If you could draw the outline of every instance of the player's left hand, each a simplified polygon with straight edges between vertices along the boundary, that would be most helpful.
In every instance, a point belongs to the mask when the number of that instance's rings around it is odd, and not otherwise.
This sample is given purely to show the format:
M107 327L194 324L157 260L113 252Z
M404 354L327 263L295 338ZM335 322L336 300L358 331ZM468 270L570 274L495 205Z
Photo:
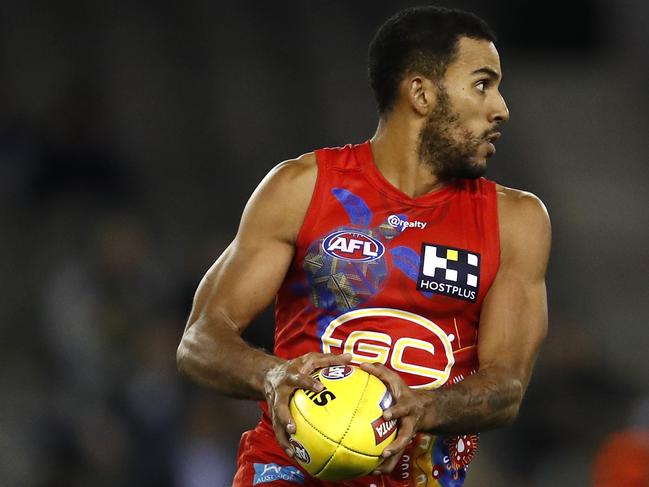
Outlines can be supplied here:
M417 394L411 390L399 375L395 372L378 363L364 363L359 366L367 372L374 375L383 381L388 387L393 397L395 404L385 410L383 416L386 420L398 418L399 424L397 436L394 440L383 452L383 460L373 473L378 475L391 473L401 458L407 445L419 430L424 416L424 407Z

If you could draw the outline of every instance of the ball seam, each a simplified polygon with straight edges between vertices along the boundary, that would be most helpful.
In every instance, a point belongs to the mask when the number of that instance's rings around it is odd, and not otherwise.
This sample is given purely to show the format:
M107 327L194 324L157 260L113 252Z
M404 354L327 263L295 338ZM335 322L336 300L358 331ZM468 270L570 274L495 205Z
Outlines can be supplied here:
M353 449L347 446L341 444L337 441L331 438L325 433L318 428L311 422L309 420L300 409L300 408L296 406L297 411L307 424L311 427L326 439L332 443L336 444L336 448L341 447L351 452L364 456L374 458L378 457L380 455L370 455L366 453L359 451ZM327 461L328 463L335 453L335 449L334 452ZM343 436L340 441L344 438L344 434Z
M340 445L343 441L351 428L351 426L358 411L360 405L363 399L363 397L369 383L370 377L369 373L366 373L366 382L360 395L359 401L358 401L354 410L351 417L346 430L341 437L339 444Z
M356 406L348 423L346 430L341 437L340 442L337 442L337 445L329 459L325 462L323 466L314 476L319 475L329 464L332 460L338 450L341 446L345 449L354 453L368 457L373 458L377 458L373 455L368 455L361 452L358 452L342 445L341 443L345 438L351 427L351 425L359 408L361 401L369 383L370 377L368 372L366 379L366 382L360 395L360 398Z

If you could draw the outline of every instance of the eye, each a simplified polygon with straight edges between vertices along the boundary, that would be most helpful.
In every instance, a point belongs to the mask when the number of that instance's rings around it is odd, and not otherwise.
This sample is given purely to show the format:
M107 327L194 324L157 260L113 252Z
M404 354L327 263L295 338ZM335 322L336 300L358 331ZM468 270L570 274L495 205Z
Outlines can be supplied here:
M485 93L486 91L487 85L487 81L485 80L481 80L477 82L475 86L481 93Z

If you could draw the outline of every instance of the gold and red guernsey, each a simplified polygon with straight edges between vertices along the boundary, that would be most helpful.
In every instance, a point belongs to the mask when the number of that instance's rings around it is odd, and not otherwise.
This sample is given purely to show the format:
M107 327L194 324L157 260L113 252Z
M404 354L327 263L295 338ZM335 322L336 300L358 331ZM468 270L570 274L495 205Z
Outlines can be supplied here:
M409 197L390 184L375 167L369 142L361 144L317 150L318 175L313 197L298 237L294 259L276 300L275 354L287 360L312 351L338 354L347 352L353 354L353 363L378 362L395 371L413 388L437 388L459 382L478 369L477 342L481 306L499 267L499 232L495 183L486 179L462 180L416 198ZM412 466L396 468L394 475L407 475L406 485L419 485L416 479L428 479L430 485L462 485L467 465L477 448L477 435L442 437L421 434L411 445ZM259 428L272 432L266 404L262 403L263 415Z

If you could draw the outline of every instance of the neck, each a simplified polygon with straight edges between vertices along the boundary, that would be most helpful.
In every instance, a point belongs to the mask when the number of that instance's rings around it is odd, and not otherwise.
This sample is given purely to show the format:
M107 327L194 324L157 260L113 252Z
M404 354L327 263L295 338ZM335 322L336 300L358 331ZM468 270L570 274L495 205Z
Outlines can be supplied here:
M388 182L409 196L414 198L445 186L435 175L427 163L421 160L418 152L419 136L421 128L421 122L404 117L395 110L387 117L380 119L376 132L370 140L374 161L378 169Z

